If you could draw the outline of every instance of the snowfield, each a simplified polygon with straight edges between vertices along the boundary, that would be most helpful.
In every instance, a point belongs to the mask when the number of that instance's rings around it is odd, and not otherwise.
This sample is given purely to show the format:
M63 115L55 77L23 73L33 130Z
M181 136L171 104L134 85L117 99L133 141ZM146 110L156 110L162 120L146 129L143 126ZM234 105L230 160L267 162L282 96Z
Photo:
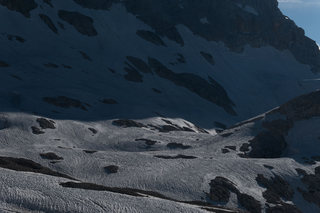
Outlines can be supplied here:
M275 1L244 0L241 4L234 0L222 3L199 0L199 8L192 8L195 1L185 0L165 4L159 1L130 0L126 1L78 0L53 1L49 0L22 0L10 1L0 0L0 84L0 212L190 212L311 213L320 212L320 119L320 101L319 82L320 52L314 50L316 44L304 36L294 23L279 12ZM227 31L240 30L232 34L224 35L223 26L215 21L230 16L241 17L242 22L229 22ZM293 33L288 47L282 37L283 31ZM261 27L259 23L270 16L270 22ZM270 40L259 36L259 30L270 36ZM209 11L219 7L222 11L220 15ZM182 14L194 13L195 20ZM215 26L222 32L211 32ZM208 4L208 11L203 9Z

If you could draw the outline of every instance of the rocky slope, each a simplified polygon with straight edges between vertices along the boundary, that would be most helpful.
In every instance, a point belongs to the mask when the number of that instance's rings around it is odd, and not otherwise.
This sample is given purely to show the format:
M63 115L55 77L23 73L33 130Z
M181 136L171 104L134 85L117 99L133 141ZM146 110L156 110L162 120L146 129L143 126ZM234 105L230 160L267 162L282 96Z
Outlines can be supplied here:
M1 74L0 105L0 212L232 212L271 213L320 212L319 182L320 178L319 136L320 95L318 83L320 67L320 52L315 42L304 36L304 32L280 12L276 0L161 0L67 0L63 1L41 0L0 0L0 70Z
M229 126L273 108L298 95L317 90L317 82L320 57L319 50L315 42L304 36L303 30L299 28L288 18L282 15L275 0L269 1L193 1L189 0L159 1L142 0L114 1L99 0L93 1L68 0L63 2L34 0L25 1L21 0L9 1L0 1L1 31L0 41L2 48L0 58L2 75L1 104L5 111L23 111L60 119L97 120L105 120L117 118L145 118L159 115L182 118L209 129L217 128L219 123Z

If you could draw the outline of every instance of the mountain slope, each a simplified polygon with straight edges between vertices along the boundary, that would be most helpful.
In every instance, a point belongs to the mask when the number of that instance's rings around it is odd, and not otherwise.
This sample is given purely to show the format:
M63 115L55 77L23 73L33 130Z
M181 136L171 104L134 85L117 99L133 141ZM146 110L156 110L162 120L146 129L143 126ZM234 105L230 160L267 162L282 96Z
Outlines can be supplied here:
M0 94L0 195L0 211L8 212L251 212L315 213L320 211L319 183L320 179L319 137L320 93L318 89L320 52L315 42L304 36L304 32L287 17L282 15L275 0L197 0L124 0L68 0L64 1L38 0L0 0L1 45L0 60L1 83Z
M215 121L230 125L264 112L298 95L316 90L320 55L315 43L304 36L303 30L299 28L289 19L283 16L277 7L276 1L245 1L240 3L232 1L196 1L74 1L70 0L62 2L50 1L16 1L1 1L1 46L2 76L1 103L5 111L24 111L62 119L99 120L118 118L145 118L160 115L183 118L206 128L216 128ZM109 99L118 104L108 104Z
M97 211L102 208L123 212L126 207L131 212L145 212L147 208L161 212L194 212L217 208L222 212L245 210L252 212L274 212L277 208L281 212L316 212L320 210L317 184L319 180L319 133L315 130L318 125L320 91L300 97L254 119L241 123L214 136L206 133L186 121L163 118L140 120L123 120L91 122L84 122L68 120L52 120L22 113L1 113L0 147L0 165L3 176L1 182L2 202L10 209L31 209L49 212L78 211L84 212ZM21 178L26 179L27 184L17 185ZM88 192L95 203L88 202ZM154 205L162 205L165 209L157 209ZM80 204L74 207L75 200L79 200ZM113 198L108 196L118 196L116 203ZM105 201L99 201L102 196Z

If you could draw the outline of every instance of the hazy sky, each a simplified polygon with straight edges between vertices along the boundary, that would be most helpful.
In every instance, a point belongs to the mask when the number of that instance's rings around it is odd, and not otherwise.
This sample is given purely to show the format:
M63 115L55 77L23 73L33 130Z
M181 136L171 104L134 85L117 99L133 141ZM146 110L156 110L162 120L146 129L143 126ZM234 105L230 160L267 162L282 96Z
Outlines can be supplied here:
M319 44L320 44L320 0L278 0L280 8L284 14L294 20L296 24L304 29L308 37L312 38L314 40Z

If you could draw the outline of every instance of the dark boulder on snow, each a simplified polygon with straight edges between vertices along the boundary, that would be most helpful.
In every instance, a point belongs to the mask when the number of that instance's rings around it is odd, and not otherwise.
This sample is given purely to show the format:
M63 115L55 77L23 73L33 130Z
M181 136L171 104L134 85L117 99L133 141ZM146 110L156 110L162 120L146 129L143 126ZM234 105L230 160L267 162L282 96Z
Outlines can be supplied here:
M34 0L0 0L0 5L7 7L10 10L16 11L24 15L24 16L29 18L30 16L30 11L31 11L39 6L37 4Z
M52 152L48 152L46 153L42 153L40 154L41 158L49 160L63 160L63 157L58 156L58 155Z
M55 128L55 123L54 121L43 118L37 118L36 120L39 124L42 129L55 129L56 127Z
M87 36L95 36L98 34L93 24L94 20L90 17L82 14L78 12L62 10L59 10L58 15L61 19L70 24L80 33Z
M119 169L119 167L115 165L111 165L104 167L105 172L109 174L117 173Z

